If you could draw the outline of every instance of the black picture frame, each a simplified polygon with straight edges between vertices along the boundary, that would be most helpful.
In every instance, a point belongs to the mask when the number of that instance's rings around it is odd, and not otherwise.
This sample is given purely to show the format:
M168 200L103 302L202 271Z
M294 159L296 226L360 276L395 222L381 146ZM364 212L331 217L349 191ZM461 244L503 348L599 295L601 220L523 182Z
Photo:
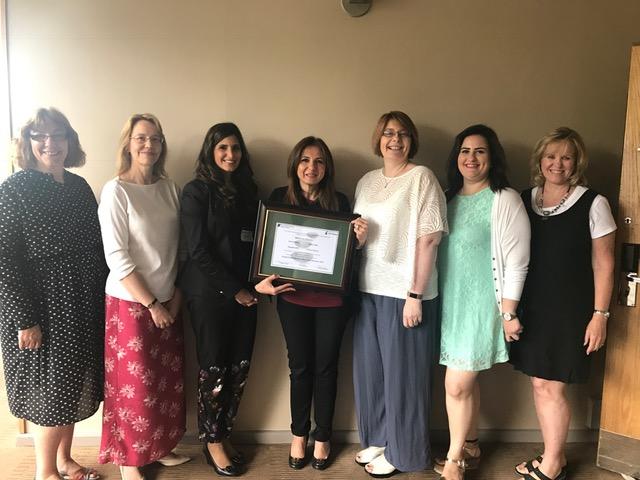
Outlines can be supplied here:
M317 289L345 294L349 290L352 272L356 241L351 221L359 217L359 214L337 212L313 211L283 204L267 202L260 202L254 238L254 242L249 280L256 283L273 274L280 275L280 283L293 283L296 287ZM312 253L319 243L335 247L332 266L330 261L331 255L324 256L320 260ZM302 264L306 268L299 268Z

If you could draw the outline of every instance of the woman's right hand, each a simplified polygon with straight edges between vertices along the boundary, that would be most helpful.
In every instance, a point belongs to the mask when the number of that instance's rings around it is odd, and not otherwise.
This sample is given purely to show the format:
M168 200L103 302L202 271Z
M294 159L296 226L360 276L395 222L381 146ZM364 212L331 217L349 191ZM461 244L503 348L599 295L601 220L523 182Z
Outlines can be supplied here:
M39 325L34 326L23 330L18 330L18 348L21 350L27 349L32 350L40 348L42 345L42 333L41 329Z
M362 249L366 243L368 232L368 223L363 217L359 217L351 221L357 241L356 249Z
M295 290L293 284L289 283L281 284L283 285L274 286L272 282L276 281L280 275L274 274L265 278L254 287L256 291L262 294L275 295L286 292L294 292Z
M151 315L152 320L157 328L163 329L169 327L174 323L175 319L171 315L167 309L160 302L156 302L149 310Z
M236 292L235 298L236 302L245 307L250 307L258 303L258 299L250 292L246 289L242 288L237 294Z

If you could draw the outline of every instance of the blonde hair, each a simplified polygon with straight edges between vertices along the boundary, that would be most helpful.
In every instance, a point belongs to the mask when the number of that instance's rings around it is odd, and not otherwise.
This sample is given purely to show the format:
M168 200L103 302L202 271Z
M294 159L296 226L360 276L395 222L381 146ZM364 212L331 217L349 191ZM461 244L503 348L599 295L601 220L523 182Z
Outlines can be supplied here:
M558 127L543 137L537 142L531 157L530 165L531 167L531 177L534 185L540 187L544 185L545 181L540 165L541 160L548 145L552 143L565 141L574 147L575 154L575 170L569 178L569 184L573 186L578 185L587 186L586 170L588 165L588 159L584 142L579 133L568 127Z
M142 114L133 114L126 122L121 133L117 154L116 165L117 175L121 175L128 171L131 167L131 155L129 149L132 131L137 123L142 120L152 123L157 129L159 134L163 139L161 152L159 157L153 168L153 174L157 177L166 177L165 165L167 153L167 148L161 124L156 116L148 113Z
M53 107L47 108L39 108L33 115L23 126L20 130L20 136L13 141L15 149L13 153L15 163L22 169L31 169L37 167L37 160L33 154L31 145L30 132L36 131L48 122L64 128L68 144L68 151L67 156L64 161L64 167L80 167L85 164L86 156L79 142L78 134L71 126L69 121L63 113Z

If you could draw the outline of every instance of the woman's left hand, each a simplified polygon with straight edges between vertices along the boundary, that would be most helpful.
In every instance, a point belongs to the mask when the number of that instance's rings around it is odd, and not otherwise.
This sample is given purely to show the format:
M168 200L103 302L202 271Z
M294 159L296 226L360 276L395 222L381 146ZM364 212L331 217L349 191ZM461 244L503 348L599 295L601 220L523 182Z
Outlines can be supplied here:
M420 299L415 299L409 297L405 299L405 304L403 310L403 326L406 328L410 328L417 327L422 321L422 303Z
M258 293L270 295L278 295L282 293L289 292L294 292L296 291L292 283L287 283L275 286L273 282L278 280L279 276L276 274L272 274L264 279L254 286L255 289Z
M359 217L350 222L353 226L354 232L358 243L356 248L359 249L363 248L364 244L366 243L368 231L368 223L363 217Z
M586 346L586 354L588 355L600 349L604 345L606 338L607 319L602 315L594 313L591 320L588 324L585 332L584 343L583 345Z
M18 330L18 348L21 350L36 350L42 346L42 331L39 325L34 326L23 330Z
M509 342L518 341L523 330L523 327L520 322L518 318L507 321L503 320L503 329L506 341Z

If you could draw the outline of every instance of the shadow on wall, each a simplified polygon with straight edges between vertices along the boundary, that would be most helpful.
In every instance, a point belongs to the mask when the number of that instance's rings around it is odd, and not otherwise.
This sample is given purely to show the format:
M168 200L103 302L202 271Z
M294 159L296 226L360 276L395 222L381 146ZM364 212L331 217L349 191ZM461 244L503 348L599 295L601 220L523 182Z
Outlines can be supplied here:
M531 183L529 163L531 154L533 149L533 145L529 146L517 143L506 142L502 142L506 157L508 170L507 171L508 178L513 188L520 192L530 187Z
M417 156L414 160L417 164L426 166L432 170L438 179L443 190L447 189L447 184L446 173L448 156L453 142L454 135L444 130L424 125L417 125L420 146Z
M259 188L258 195L260 199L266 199L274 188L287 185L287 162L291 147L282 142L267 138L259 138L247 142L247 148L251 156L251 164L254 171L254 176Z
M352 207L357 183L364 174L371 170L381 167L382 163L372 154L368 157L349 149L339 147L331 150L333 155L336 172L336 176L335 181L337 190L345 194L350 200Z
M588 186L606 197L612 207L614 218L617 216L619 187L620 189L620 178L622 165L621 160L621 155L615 155L598 148L590 149L587 143L587 148L589 159L589 165L586 173L588 182Z

